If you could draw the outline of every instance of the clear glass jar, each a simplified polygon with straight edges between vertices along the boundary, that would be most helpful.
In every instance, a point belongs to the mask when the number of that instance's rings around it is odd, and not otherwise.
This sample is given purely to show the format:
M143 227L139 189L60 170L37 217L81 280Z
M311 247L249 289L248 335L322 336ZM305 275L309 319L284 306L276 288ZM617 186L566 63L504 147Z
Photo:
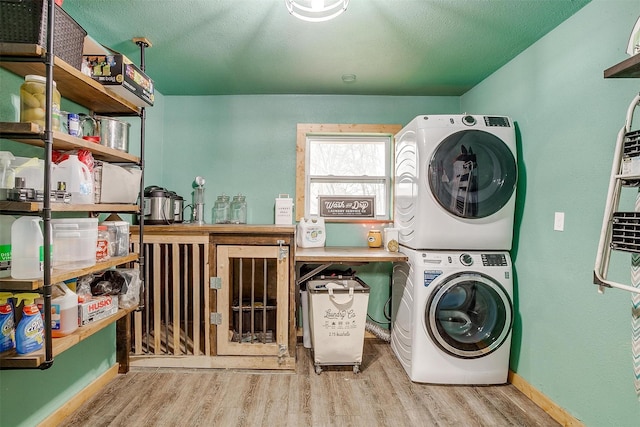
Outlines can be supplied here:
M234 197L230 205L231 215L231 222L237 224L246 224L247 212L247 205L245 200L245 196L239 194Z
M213 213L214 223L219 224L226 223L230 223L230 209L229 196L223 194L218 196L214 204Z
M20 88L20 122L31 122L39 125L43 128L45 127L46 107L46 78L38 75L27 75L24 82ZM54 80L53 84L52 115L52 130L60 130L60 107L61 97Z

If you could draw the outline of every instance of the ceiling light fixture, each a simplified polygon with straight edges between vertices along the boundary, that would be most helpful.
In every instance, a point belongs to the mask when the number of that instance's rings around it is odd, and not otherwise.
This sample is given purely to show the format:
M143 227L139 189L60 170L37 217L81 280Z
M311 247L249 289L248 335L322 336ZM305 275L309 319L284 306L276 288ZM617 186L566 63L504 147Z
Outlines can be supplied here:
M349 0L285 0L286 6L290 14L302 20L310 22L321 22L330 20L342 14L347 8Z

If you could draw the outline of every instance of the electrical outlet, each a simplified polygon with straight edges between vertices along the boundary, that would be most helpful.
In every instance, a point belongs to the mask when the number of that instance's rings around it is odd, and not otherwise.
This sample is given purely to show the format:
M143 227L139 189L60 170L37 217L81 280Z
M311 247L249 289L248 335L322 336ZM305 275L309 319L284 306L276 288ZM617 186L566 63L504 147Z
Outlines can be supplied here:
M554 221L554 231L564 231L564 219L565 215L564 212L555 212Z

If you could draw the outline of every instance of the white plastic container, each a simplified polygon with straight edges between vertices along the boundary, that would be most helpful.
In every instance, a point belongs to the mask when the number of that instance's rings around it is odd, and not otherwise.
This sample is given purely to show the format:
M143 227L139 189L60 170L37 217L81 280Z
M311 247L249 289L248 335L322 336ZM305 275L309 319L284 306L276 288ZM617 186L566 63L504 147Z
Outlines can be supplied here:
M65 182L67 191L71 194L71 204L94 204L93 176L88 166L79 160L77 155L69 155L68 159L61 162L53 168L51 187L53 189L58 189L58 182Z
M79 324L78 317L78 300L77 296L63 281L52 286L51 319L51 328L53 337L62 337L71 334L77 329ZM38 298L36 303L40 311L43 312L43 298Z
M14 216L6 215L0 215L0 278L6 277L10 277L11 263L11 234L12 226L15 220Z
M369 292L369 286L358 279L335 279L333 280L310 280L307 285L309 294L309 320L311 328L311 337L316 373L320 374L322 365L353 365L354 374L358 372L362 359Z
M389 252L398 252L399 248L399 228L392 228L388 227L383 229L383 245L385 250Z
M97 232L98 218L68 218L66 219L52 219L51 224L53 248L53 267L59 269L67 270L85 268L95 265L96 261Z
M44 160L33 157L33 158L17 157L11 164L15 171L15 178L24 178L25 187L40 191L44 191Z
M324 247L326 238L324 218L315 217L310 219L302 218L297 227L296 240L297 246L304 248Z
M291 225L293 222L293 199L289 197L289 194L279 194L278 198L275 199L275 225Z
M42 220L40 217L30 216L24 216L19 218L12 224L11 231L11 277L15 279L37 279L43 277L44 266L43 235L41 226Z

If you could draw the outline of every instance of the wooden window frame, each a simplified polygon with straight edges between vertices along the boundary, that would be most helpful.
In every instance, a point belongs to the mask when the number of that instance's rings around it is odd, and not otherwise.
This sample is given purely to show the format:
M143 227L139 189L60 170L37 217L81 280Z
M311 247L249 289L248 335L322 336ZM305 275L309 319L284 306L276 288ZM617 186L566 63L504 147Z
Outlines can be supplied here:
M306 144L307 136L311 134L323 135L348 134L352 135L363 134L375 134L391 136L391 151L393 156L395 145L394 136L402 129L402 125L396 124L318 124L300 123L297 125L296 142L296 197L295 201L296 205L296 221L300 221L305 215L305 207L306 181L305 177L306 153ZM387 223L393 220L363 220L335 219L327 218L326 222L382 222ZM392 211L389 215L392 217Z

